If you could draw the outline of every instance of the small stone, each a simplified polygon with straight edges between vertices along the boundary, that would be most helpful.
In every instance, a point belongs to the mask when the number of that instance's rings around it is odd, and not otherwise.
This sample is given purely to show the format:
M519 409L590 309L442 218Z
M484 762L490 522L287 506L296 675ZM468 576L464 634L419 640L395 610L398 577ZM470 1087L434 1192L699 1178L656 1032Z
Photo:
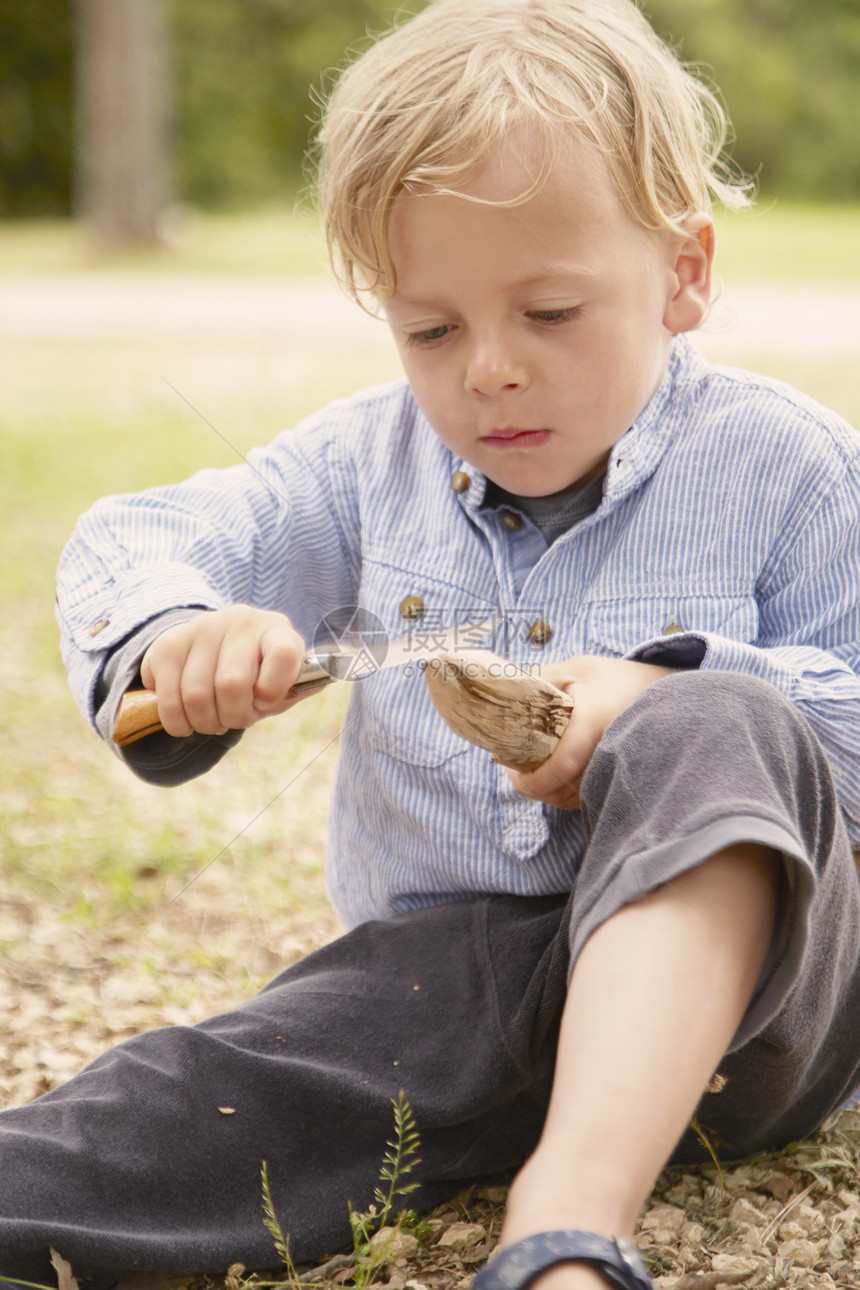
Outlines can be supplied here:
M728 1190L734 1192L748 1190L754 1187L757 1180L757 1175L754 1166L742 1165L733 1169L724 1171L723 1176L724 1187Z
M756 1227L765 1227L767 1221L758 1209L746 1197L741 1197L734 1202L729 1214L730 1220L740 1226L744 1224Z
M860 1110L856 1109L850 1109L840 1113L838 1119L838 1127L840 1131L856 1132L860 1133Z
M827 1233L827 1225L822 1216L815 1208L808 1204L802 1204L795 1213L794 1218L805 1234L812 1238L820 1238Z
M808 1268L813 1268L819 1260L825 1242L814 1242L807 1239L794 1239L780 1245L779 1254L788 1264Z
M697 1245L701 1244L704 1240L705 1232L703 1225L697 1222L688 1220L683 1225L681 1229L681 1235L684 1240L690 1244Z
M644 1216L641 1223L641 1230L656 1232L660 1230L668 1231L671 1236L678 1233L683 1226L686 1216L684 1210L672 1205L654 1205Z
M785 1242L800 1239L806 1239L808 1234L793 1217L779 1226L778 1233L780 1241Z
M455 1250L462 1250L476 1245L486 1240L486 1231L480 1224L461 1222L455 1222L444 1231L437 1242L438 1246Z
M387 1226L382 1228L370 1238L369 1244L375 1249L384 1251L385 1258L408 1258L414 1256L418 1249L418 1240L414 1235L403 1232L391 1226Z
M829 1239L827 1245L827 1255L830 1260L838 1261L845 1258L847 1251L847 1246L845 1240L839 1233L835 1233Z
M715 1254L712 1258L712 1269L716 1272L722 1273L726 1275L751 1276L761 1268L766 1266L767 1260L748 1255L730 1254Z
M672 1204L683 1207L692 1196L698 1197L700 1193L700 1184L699 1179L686 1173L675 1186L665 1192L665 1199Z

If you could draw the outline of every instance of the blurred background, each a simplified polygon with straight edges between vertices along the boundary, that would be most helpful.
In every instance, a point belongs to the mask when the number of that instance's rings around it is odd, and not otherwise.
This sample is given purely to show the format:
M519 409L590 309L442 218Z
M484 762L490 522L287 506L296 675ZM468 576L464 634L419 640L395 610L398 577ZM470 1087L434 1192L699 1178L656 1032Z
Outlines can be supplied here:
M174 202L202 209L245 209L295 191L300 182L310 114L309 87L320 87L325 70L340 63L346 50L389 23L397 7L388 0L72 0L6 0L0 17L0 211L8 218L88 214L106 235L157 236ZM760 177L763 192L797 201L851 201L860 197L860 75L860 10L856 0L821 0L813 6L800 0L648 0L645 6L657 30L721 86L738 133L734 156L745 171ZM121 175L124 163L128 182L111 186L111 167ZM410 0L408 12L418 12L421 0Z
M384 327L341 297L329 280L302 164L319 96L345 53L390 24L396 5L385 0L4 0L0 7L0 975L0 1104L21 1101L50 1087L111 1042L146 1026L199 1019L261 985L278 967L334 933L322 878L327 797L348 686L334 687L248 734L234 754L203 780L165 793L135 781L89 731L68 695L52 612L55 562L78 514L101 495L173 480L203 466L233 464L249 449L333 398L398 374L397 359ZM860 423L860 0L643 0L657 29L722 90L735 127L734 159L760 186L753 213L718 219L718 262L725 285L698 342L709 356L783 377Z

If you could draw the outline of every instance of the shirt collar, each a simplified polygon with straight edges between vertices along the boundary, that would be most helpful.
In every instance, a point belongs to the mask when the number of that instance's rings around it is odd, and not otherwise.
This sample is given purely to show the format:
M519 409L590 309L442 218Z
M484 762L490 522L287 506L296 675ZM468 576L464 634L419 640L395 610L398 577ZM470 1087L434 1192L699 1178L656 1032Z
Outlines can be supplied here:
M665 374L658 388L629 429L613 447L607 472L604 494L606 500L618 500L643 483L656 469L673 440L681 424L681 419L676 413L676 406L701 379L707 370L707 363L684 334L673 337Z

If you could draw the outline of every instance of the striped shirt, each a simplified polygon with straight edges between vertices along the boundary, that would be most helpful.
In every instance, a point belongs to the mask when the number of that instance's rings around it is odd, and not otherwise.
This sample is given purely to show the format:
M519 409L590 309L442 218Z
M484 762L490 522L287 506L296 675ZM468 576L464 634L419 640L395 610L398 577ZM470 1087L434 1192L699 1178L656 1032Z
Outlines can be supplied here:
M431 643L434 631L458 629L467 645L474 621L485 619L481 644L525 667L588 653L742 673L767 680L792 701L812 726L828 755L852 842L860 840L860 442L843 420L787 386L739 370L710 367L686 338L677 338L662 385L611 454L599 505L550 544L525 514L484 502L487 480L440 443L402 380L333 404L231 469L202 471L184 483L102 500L81 519L61 561L58 612L73 690L83 710L95 723L100 672L109 653L149 621L176 607L219 608L237 601L286 612L307 641L343 607L362 605L396 638L410 626L415 647ZM452 733L432 708L420 670L408 665L376 672L353 685L330 815L328 878L332 899L345 924L480 892L543 894L570 890L584 847L582 816L518 797L503 769ZM193 772L193 759L185 755L179 777Z

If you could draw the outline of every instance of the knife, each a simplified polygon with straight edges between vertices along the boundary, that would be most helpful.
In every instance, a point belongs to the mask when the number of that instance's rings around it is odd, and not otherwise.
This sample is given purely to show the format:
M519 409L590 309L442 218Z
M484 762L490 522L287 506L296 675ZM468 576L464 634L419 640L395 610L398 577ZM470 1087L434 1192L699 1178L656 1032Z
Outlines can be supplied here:
M298 676L287 697L292 697L324 687L334 681L359 680L378 671L451 652L455 641L465 633L461 627L453 631L432 631L432 646L416 646L414 637L407 636L379 645L357 640L352 645L345 645L343 640L317 648L304 655ZM120 702L112 733L112 741L122 748L164 728L159 719L155 691L141 688L127 691ZM489 618L467 626L468 639L487 632L497 619ZM457 644L457 650L482 647Z

